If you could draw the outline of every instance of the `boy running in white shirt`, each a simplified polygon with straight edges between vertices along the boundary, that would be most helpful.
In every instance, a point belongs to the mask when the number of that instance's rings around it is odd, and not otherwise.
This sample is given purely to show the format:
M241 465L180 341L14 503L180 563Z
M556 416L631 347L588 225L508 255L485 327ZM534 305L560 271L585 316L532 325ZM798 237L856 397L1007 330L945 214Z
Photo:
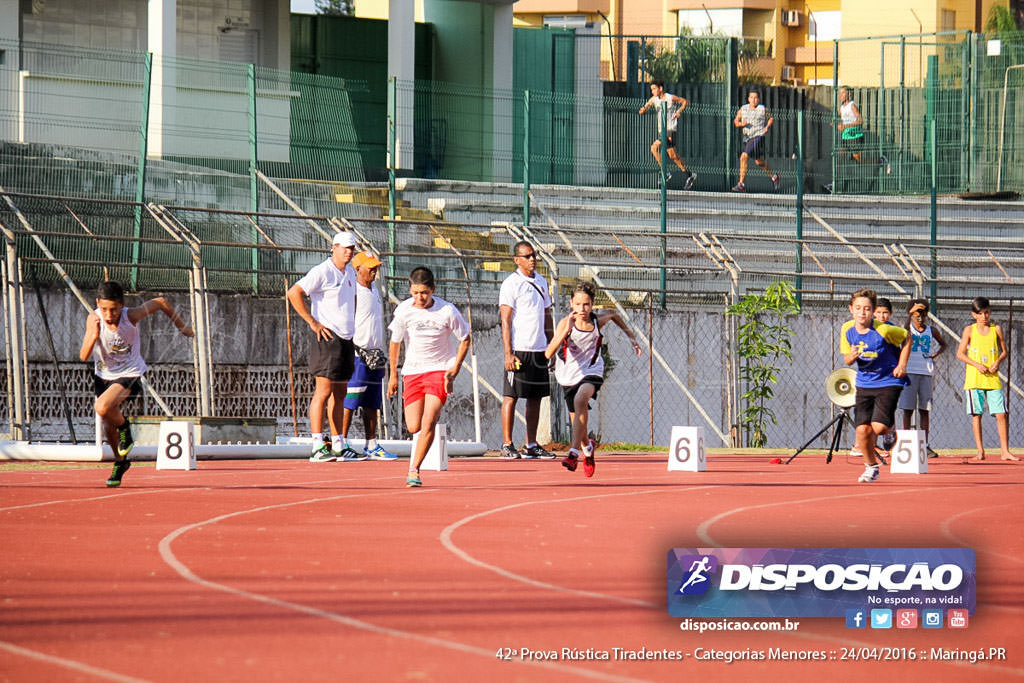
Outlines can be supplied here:
M406 483L408 487L421 487L420 466L434 439L436 424L470 346L470 326L454 305L434 295L435 283L433 273L426 267L417 267L410 275L410 297L397 306L389 329L392 335L389 347L390 369L388 396L394 396L399 388L398 360L404 342L407 348L402 374L404 380L403 401L406 426L411 435L421 434L411 458ZM452 335L461 340L453 356L450 341Z
M102 283L97 291L96 309L88 315L79 357L83 362L94 358L95 413L101 418L103 433L114 454L115 462L112 473L106 482L107 487L117 487L132 463L127 458L134 445L129 423L120 409L123 402L138 395L141 389L140 378L149 368L141 356L139 331L137 325L142 319L162 310L185 337L195 336L192 328L181 319L172 305L162 297L151 299L136 307L125 308L123 287L117 282L108 281Z

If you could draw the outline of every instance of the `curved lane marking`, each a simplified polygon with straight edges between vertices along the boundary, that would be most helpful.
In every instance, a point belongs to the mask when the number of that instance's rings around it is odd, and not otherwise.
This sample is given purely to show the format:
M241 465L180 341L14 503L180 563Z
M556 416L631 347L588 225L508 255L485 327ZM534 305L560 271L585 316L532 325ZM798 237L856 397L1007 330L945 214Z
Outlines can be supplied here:
M18 646L8 642L0 641L0 649L5 650L13 654L33 659L57 666L113 681L124 683L147 683L146 680L128 676L111 671L72 660L44 653Z
M494 658L496 651L454 641L377 625L355 618L309 606L278 599L208 580L198 576L174 555L171 546L174 540L191 531L229 519L253 513L281 509L294 506L376 495L410 495L406 490L383 492L376 494L348 494L263 506L224 514L178 528L160 540L158 548L161 558L184 579L201 586L265 604L332 621L346 626L381 635L400 638L473 655ZM514 663L554 670L566 674L598 680L631 683L644 680L598 672L550 662L512 661ZM412 495L420 495L439 492L444 489L428 489Z

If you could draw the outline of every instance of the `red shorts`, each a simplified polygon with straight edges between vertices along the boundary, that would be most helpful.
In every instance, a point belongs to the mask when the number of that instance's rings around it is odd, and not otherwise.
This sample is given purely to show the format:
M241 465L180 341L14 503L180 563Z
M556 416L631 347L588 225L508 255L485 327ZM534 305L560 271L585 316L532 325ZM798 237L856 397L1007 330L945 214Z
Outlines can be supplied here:
M445 390L445 371L434 371L412 375L404 376L403 405L407 406L423 399L428 393L437 397L444 403L449 395Z

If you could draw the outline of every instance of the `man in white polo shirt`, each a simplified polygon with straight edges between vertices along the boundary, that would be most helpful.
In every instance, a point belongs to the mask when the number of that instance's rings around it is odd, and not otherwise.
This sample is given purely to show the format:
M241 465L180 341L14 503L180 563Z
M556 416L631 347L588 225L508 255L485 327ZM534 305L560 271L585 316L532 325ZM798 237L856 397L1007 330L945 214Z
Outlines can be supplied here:
M520 241L513 247L513 257L517 269L502 282L499 295L499 306L504 354L504 385L502 409L503 443L500 456L510 459L521 458L528 459L537 458L552 459L556 457L537 444L536 435L542 397L549 396L548 361L544 354L548 341L553 336L552 304L546 279L536 271L536 253L530 242ZM516 401L525 398L526 440L523 448L517 452L512 440Z
M354 254L355 240L350 232L339 232L334 235L330 258L314 267L288 290L287 299L301 318L308 324L313 335L309 356L309 368L316 381L309 409L310 428L313 436L313 447L310 460L316 462L363 459L363 455L354 457L342 451L341 434L343 407L348 382L353 372L356 284L356 274L349 264ZM323 434L323 418L329 398L333 398L332 410L328 416L330 436ZM308 306L305 297L309 298Z

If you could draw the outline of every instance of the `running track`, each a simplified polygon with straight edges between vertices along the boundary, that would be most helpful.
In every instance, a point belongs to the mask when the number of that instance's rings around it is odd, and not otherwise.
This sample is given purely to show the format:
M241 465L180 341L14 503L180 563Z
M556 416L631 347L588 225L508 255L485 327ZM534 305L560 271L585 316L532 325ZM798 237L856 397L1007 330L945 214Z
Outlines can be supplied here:
M887 474L874 484L856 484L861 467L840 457L827 466L822 456L803 454L788 466L770 465L768 456L711 456L705 474L668 473L665 456L599 454L596 478L566 472L557 462L455 459L447 473L425 472L423 490L404 489L405 462L201 461L195 472L157 472L150 464L133 467L119 491L102 486L110 466L44 470L15 468L0 473L0 681L569 681L788 680L1006 681L1024 679L1024 532L1019 521L1024 466L991 461L971 466L945 457L925 476ZM663 608L667 549L691 546L754 547L973 547L978 561L978 609L966 630L852 630L839 619L803 619L798 632L684 633ZM842 655L844 647L1007 648L1006 662L702 661L694 651L787 649ZM607 650L680 650L684 661L499 661L499 648Z

